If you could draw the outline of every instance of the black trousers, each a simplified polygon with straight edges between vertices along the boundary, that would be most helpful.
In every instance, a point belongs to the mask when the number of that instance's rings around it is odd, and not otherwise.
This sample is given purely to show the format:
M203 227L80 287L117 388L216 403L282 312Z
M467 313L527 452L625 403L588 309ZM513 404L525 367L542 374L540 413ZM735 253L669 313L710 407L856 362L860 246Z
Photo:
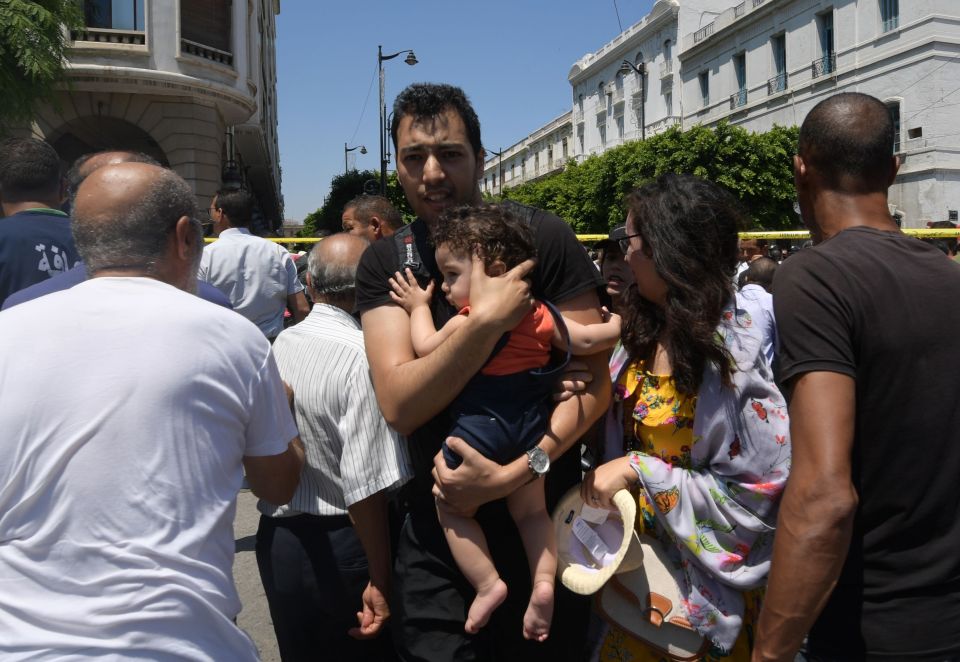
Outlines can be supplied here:
M299 515L287 518L261 517L256 539L256 557L282 659L286 662L324 660L377 662L390 659L390 634L385 632L375 640L357 641L346 633L357 624L355 613L361 609L361 595L368 582L368 568L365 553L347 516L325 517Z
M589 599L569 592L557 581L553 622L548 640L543 643L526 641L522 635L522 621L531 591L530 569L519 535L503 501L483 506L476 517L484 528L496 567L508 587L508 598L494 613L488 625L476 635L467 635L463 629L467 611L475 595L473 587L464 579L451 555L431 503L411 507L400 533L395 568L393 597L391 601L392 627L398 657L406 662L474 661L493 662L581 661L587 659L586 644L590 610Z

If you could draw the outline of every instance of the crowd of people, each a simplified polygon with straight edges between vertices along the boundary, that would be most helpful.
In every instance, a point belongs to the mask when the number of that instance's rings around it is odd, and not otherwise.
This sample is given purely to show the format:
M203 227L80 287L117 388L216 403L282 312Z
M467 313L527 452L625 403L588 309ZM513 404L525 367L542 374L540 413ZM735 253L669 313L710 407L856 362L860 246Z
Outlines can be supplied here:
M799 210L814 245L783 254L737 235L749 225L749 212L721 185L676 172L636 186L624 199L624 223L595 245L596 263L565 222L545 211L510 202L485 204L478 187L484 159L479 120L462 89L442 84L414 84L396 97L391 124L398 180L417 219L406 225L384 197L360 195L343 209L343 232L322 239L298 265L282 247L249 233L253 200L243 189L218 191L207 212L218 240L204 247L204 219L185 180L142 154L112 150L81 157L64 176L54 148L36 139L11 139L0 145L0 652L3 659L255 660L258 650L235 622L241 607L231 575L236 496L245 483L258 498L257 564L283 660L721 661L960 660L960 505L952 480L960 471L960 372L952 368L952 330L960 327L960 269L939 246L905 236L887 211L887 192L897 174L893 125L883 102L858 92L830 96L806 115L793 165Z

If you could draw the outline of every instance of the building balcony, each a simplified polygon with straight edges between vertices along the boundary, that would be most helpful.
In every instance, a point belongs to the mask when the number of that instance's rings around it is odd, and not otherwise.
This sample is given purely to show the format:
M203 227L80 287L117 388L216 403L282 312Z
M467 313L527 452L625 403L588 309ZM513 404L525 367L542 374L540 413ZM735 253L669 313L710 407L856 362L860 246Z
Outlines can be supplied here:
M71 31L71 39L75 42L91 42L105 44L114 44L145 45L145 32L141 30L134 30L85 27Z
M710 36L714 33L715 26L713 22L698 30L694 33L693 40L694 44L698 43L703 40Z
M745 5L745 1L744 1L734 7L734 18L738 18L744 15L746 9Z
M812 78L816 78L833 74L836 72L836 52L831 52L824 55L820 58L814 60L811 65L812 73Z
M186 39L181 38L181 51L182 53L197 57L229 67L233 67L233 57L232 53L208 46Z
M682 119L678 116L669 115L663 118L646 126L646 132L651 135L663 132L672 127L680 125Z
M584 119L584 113L583 109L579 108L573 111L573 117L574 123L582 123Z
M606 125L606 120L607 114L606 109L602 109L597 111L596 118L596 123L597 127Z
M612 101L614 104L622 102L624 99L624 91L623 87L616 86L611 89L610 94Z
M673 63L672 59L664 60L660 65L660 80L666 80L672 78L673 74Z
M746 88L742 88L730 96L730 101L731 109L732 109L746 105L747 101L747 92Z
M776 94L785 91L787 87L787 73L784 71L769 79L767 83L768 96Z

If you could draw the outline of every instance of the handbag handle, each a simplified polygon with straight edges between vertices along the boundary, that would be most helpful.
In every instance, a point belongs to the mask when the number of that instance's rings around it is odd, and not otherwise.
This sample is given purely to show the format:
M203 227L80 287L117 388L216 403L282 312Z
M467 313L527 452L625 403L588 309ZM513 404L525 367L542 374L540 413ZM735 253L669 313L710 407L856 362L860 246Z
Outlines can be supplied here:
M660 627L666 619L666 618L673 609L673 602L664 596L654 592L648 592L647 597L646 604L643 604L638 596L624 586L613 577L612 586L621 596L641 608L642 613L652 626Z

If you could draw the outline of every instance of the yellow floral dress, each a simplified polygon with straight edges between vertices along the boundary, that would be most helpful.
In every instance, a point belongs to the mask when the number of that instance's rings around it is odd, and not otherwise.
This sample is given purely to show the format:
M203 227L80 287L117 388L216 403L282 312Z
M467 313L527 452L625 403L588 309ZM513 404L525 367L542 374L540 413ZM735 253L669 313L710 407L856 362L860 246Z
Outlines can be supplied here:
M643 361L634 361L623 373L615 386L615 397L624 403L625 452L634 450L655 456L673 465L691 468L691 447L694 443L693 426L697 399L678 392L670 375L655 375L647 372ZM604 662L667 662L666 658L637 641L615 626L608 624L599 649L599 661ZM703 659L709 662L737 662L750 659L755 626L763 597L763 588L744 593L745 607L743 626L732 652L726 656L708 653ZM656 511L642 488L638 495L638 513L636 525L638 531L656 535Z

